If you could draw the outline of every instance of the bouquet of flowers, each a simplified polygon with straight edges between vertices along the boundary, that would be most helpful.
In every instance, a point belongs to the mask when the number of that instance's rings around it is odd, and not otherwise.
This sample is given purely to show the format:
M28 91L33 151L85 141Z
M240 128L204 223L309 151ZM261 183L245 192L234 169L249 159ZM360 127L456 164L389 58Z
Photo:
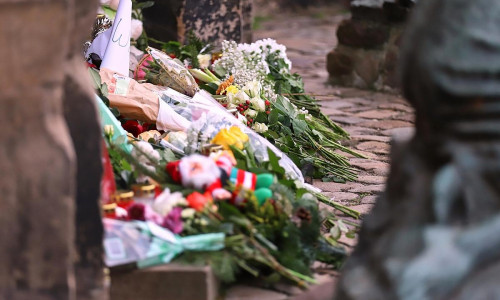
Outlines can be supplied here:
M177 257L168 257L179 262L196 263L210 263L219 279L225 283L232 283L241 272L272 282L284 278L304 287L315 282L311 275L310 265L326 251L329 255L329 262L338 263L343 255L343 249L332 246L320 233L321 221L315 196L304 189L297 189L286 179L275 155L269 150L270 159L268 163L258 165L248 153L248 137L237 126L219 130L212 142L219 145L204 154L177 155L169 149L143 141L132 142L133 150L129 153L119 146L123 141L112 140L113 131L107 130L106 138L115 175L119 178L124 171L144 176L159 187L155 196L119 202L115 209L107 212L107 217L119 220L148 222L162 228L180 238L197 237L207 239L209 234L224 234L224 247L207 250L188 248L176 251ZM221 235L209 236L217 242ZM177 137L172 136L168 140L173 143Z
M211 56L212 60L204 60L206 68L202 69L193 68L192 61L199 62L203 54L196 54L196 60L190 52L176 50L170 44L170 50L180 54L186 67L197 80L201 88L211 93L214 98L243 123L266 138L290 157L299 168L306 171L310 165L314 171L308 176L341 182L355 179L356 175L345 157L338 153L337 150L359 157L363 156L340 144L340 140L348 138L348 134L321 112L320 107L314 99L304 93L303 84L300 75L290 73L291 63L286 54L286 48L270 39L266 39L250 44L238 44L233 41L223 41L222 52ZM138 65L138 70L149 74L157 72L155 66ZM202 44L198 41L192 44L201 48ZM200 51L206 51L203 47Z

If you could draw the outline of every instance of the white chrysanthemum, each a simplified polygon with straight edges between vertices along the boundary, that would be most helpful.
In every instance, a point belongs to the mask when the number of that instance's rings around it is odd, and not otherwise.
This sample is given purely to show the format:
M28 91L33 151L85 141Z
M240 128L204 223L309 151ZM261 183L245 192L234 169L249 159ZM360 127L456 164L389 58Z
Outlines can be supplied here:
M177 192L171 193L170 189L165 189L155 200L153 206L153 210L162 216L167 216L174 207L179 206L186 206L187 203L181 192Z
M266 124L257 122L252 126L253 131L254 129L255 131L255 132L259 133L263 133L269 130L268 129L268 128Z

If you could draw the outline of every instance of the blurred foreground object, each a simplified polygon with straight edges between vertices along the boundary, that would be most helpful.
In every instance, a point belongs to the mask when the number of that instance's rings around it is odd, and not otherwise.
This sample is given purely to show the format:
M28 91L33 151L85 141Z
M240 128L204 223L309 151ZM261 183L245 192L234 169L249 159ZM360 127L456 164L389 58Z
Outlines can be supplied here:
M500 2L492 0L447 0L437 1L427 0L419 3L407 32L402 54L402 82L405 95L417 110L416 135L412 140L394 145L392 152L392 169L385 192L378 201L371 215L365 220L357 248L345 267L336 299L406 299L410 300L441 299L499 299L500 249L500 133L500 82L499 71L500 43L497 37L500 30Z
M0 209L0 238L2 250L0 254L0 299L61 299L105 299L103 290L102 247L102 231L98 203L101 170L100 159L100 132L90 86L81 57L81 46L95 15L97 1L0 1L0 61L5 71L0 74L0 123L4 129L0 134L2 145L0 152Z

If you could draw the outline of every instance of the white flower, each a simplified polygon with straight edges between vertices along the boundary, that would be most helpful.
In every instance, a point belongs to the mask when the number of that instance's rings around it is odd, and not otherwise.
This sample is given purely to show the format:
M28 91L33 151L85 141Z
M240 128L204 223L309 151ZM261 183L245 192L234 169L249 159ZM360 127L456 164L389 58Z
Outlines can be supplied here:
M142 21L136 19L132 19L131 22L131 38L134 40L138 40L141 35L142 35L143 31L143 25Z
M257 111L250 109L247 110L245 115L248 117L254 118L257 117L258 113Z
M183 206L187 205L187 202L180 192L171 193L169 189L165 189L155 200L153 204L153 210L162 216L167 216L174 207L179 206Z
M237 119L245 125L247 125L248 120L247 119L247 118L239 113L237 115Z
M268 129L267 125L263 123L260 123L256 122L252 127L253 130L255 130L255 132L259 133L263 133L267 131Z
M249 96L253 98L259 96L260 96L262 86L261 86L260 82L256 80L253 80L249 82L243 87L243 89Z
M199 62L200 68L204 69L209 67L211 63L212 56L209 54L201 54L197 56L197 58Z
M151 144L144 141L140 141L135 144L137 148L134 148L132 152L132 156L138 160L142 164L148 168L149 170L154 171L155 169L155 165L160 161L161 157L158 151L154 150Z
M229 103L234 104L236 105L245 103L246 101L250 100L250 97L244 92L240 90L236 94L229 92L227 95Z
M114 129L113 125L105 125L104 128L104 132L106 136L113 136L114 134Z
M252 105L255 110L263 112L266 110L265 103L265 101L258 97L255 97L250 100Z
M196 213L196 210L191 208L187 208L183 210L182 209L181 215L183 219L190 219L194 217Z
M185 132L181 131L176 131L178 132L170 132L166 137L168 142L174 146L180 149L184 149L187 145L188 144L187 139L187 135Z

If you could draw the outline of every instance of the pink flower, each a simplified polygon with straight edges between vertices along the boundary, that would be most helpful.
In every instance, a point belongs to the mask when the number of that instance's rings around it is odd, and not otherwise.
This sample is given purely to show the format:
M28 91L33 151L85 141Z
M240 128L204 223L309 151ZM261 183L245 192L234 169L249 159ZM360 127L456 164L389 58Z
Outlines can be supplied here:
M145 73L144 69L139 69L136 73L135 75L135 79L139 81L140 80L144 80L146 76L146 71Z
M164 218L162 226L168 229L174 233L177 234L181 233L183 230L183 225L182 218L181 214L183 209L180 207L176 207L171 210L171 212Z

